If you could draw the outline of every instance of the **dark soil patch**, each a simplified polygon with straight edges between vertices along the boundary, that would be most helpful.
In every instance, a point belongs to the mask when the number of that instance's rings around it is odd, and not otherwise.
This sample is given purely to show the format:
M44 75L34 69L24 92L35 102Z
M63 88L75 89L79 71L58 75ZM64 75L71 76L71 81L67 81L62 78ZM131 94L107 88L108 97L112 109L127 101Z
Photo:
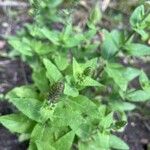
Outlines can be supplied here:
M1 126L0 127L0 150L26 150L27 148L27 143L20 143L17 138L17 136L12 134L6 129Z
M16 86L20 86L21 85L26 84L31 81L30 76L30 70L25 64L18 60L14 61L8 60L10 59L4 59L6 60L1 60L0 63L0 93L5 93L9 90ZM27 75L28 73L28 77Z
M128 143L130 147L130 150L149 150L148 147L148 146L150 143L150 131L149 129L150 125L150 121L146 120L144 120L141 118L137 116L131 116L133 117L129 117L128 122L128 124L124 132L123 133L119 133L116 135L118 135Z

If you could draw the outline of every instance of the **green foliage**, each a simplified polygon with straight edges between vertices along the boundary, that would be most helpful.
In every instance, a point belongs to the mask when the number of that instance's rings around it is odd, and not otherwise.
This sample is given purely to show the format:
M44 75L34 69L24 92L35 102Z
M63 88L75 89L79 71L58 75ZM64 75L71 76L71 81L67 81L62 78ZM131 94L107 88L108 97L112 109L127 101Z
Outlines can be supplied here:
M95 25L100 22L100 21L102 17L102 15L100 9L100 5L97 1L97 3L93 9L89 17L88 24L89 27L91 28L95 28Z
M113 135L111 135L110 138L110 144L112 147L112 148L120 150L128 150L128 147L126 143L125 143L117 137Z
M150 11L149 7L147 10L145 10L144 5L140 5L142 6L137 7L133 13L130 18L130 23L133 29L134 30L139 34L140 34L143 40L147 40L149 38L149 34L145 31L148 29L150 29Z
M103 32L105 36L104 38L105 38L101 46L101 49L102 53L101 53L103 58L106 59L112 59L115 55L120 49L124 42L124 36L121 34L124 34L120 32L115 30L110 33L108 31L104 30Z
M125 44L125 49L126 49L128 54L132 56L143 57L141 56L146 56L150 55L150 47L143 44L135 43L131 43L126 45Z
M82 29L72 23L72 17L59 13L60 11L65 12L64 8L69 1L64 1L63 5L61 0L46 0L42 1L36 0L30 0L32 6L31 11L36 20L31 24L27 24L23 30L14 37L10 37L8 41L12 48L11 56L20 56L32 69L32 79L33 83L26 86L16 87L6 94L6 98L18 109L17 113L0 117L0 123L2 124L12 132L24 134L28 134L30 139L29 150L69 150L75 148L81 150L104 150L117 149L127 150L130 148L119 138L113 135L111 131L117 131L123 128L126 124L126 119L125 112L133 110L136 105L132 103L150 100L150 82L148 77L145 72L140 70L128 63L128 67L120 63L123 57L131 59L134 57L140 58L150 55L150 47L135 38L136 33L140 33L146 39L145 33L149 27L150 17L145 11L143 5L138 7L131 16L130 21L133 34L128 33L128 31L118 30L113 30L110 32L97 26L101 18L101 13L97 4L90 14L85 28ZM138 78L141 87L137 90L131 86L132 81ZM95 37L97 37L97 33L102 33L104 37L101 43L98 39L95 43ZM56 23L62 23L61 30L52 26ZM116 120L114 117L114 112L120 113L120 117Z
M55 65L49 60L47 59L43 59L43 62L47 71L46 73L47 77L48 78L49 78L50 82L53 82L51 83L59 81L62 77L61 73L59 71Z
M132 68L124 68L122 65L118 64L113 64L109 63L108 65L107 63L105 70L108 75L108 76L112 78L116 84L117 85L119 86L122 91L126 91L128 86L128 83L132 80L139 75L140 75L140 71L136 69Z
M12 115L7 115L0 117L0 122L7 128L12 132L21 133L30 133L32 130L34 126L35 122L31 120L22 114L10 114Z

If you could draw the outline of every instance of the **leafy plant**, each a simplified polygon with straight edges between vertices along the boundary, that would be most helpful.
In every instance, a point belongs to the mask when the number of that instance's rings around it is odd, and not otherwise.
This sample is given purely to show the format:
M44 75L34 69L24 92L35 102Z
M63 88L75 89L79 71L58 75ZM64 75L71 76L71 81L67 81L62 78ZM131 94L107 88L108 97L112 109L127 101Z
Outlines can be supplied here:
M127 67L120 63L122 56L131 59L134 57L142 58L150 54L150 47L135 38L136 32L141 35L142 32L146 33L147 28L149 27L150 20L149 13L144 13L144 5L138 6L131 16L130 21L132 30L131 35L126 31L113 30L110 32L104 29L100 29L97 24L101 18L101 13L97 6L92 11L87 22L87 26L83 29L79 29L76 25L73 25L71 17L66 18L66 22L61 20L63 19L59 12L64 10L60 0L46 0L41 3L31 0L34 11L38 11L33 24L27 24L23 30L18 33L16 37L10 37L8 41L14 50L10 54L10 56L20 56L32 69L32 77L33 83L25 86L17 87L7 93L6 98L18 108L18 113L2 116L0 118L0 122L12 132L21 134L21 139L25 140L30 139L29 150L37 149L40 150L67 150L71 149L88 150L100 150L118 149L127 150L130 148L120 139L111 133L114 131L120 131L126 124L126 118L125 111L132 111L135 107L134 102L138 102L145 101L150 99L149 89L150 89L149 79L144 71L135 68L129 63ZM141 89L134 89L130 84L135 78L139 78ZM60 29L54 28L52 24L57 22L64 24ZM105 39L95 41L95 37L99 35L103 35ZM114 113L117 113L117 118L114 117ZM49 20L44 18L49 15ZM144 40L148 39L144 35ZM50 23L49 27L47 23Z

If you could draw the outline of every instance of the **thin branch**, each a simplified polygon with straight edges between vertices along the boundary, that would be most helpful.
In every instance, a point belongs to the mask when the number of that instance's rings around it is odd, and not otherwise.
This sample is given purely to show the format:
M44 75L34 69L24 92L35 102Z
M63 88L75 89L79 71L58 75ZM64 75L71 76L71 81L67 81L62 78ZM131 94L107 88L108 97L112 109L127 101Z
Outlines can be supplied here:
M0 7L29 7L29 4L24 2L10 1L0 1Z

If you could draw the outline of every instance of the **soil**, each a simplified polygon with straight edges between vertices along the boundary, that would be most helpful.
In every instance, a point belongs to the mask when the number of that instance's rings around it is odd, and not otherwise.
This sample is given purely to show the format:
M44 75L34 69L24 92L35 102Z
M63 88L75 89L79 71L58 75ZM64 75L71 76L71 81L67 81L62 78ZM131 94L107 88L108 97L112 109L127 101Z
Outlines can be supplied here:
M25 143L20 143L17 139L16 135L10 134L10 132L6 129L1 126L0 127L0 134L1 132L0 137L0 150L26 150L27 148L27 143L23 142Z
M149 148L150 140L150 131L149 124L150 126L150 121L146 120L144 120L138 116L133 116L132 114L132 117L129 117L128 122L128 124L124 132L122 133L118 133L119 136L127 142L130 147L130 150L150 150Z

